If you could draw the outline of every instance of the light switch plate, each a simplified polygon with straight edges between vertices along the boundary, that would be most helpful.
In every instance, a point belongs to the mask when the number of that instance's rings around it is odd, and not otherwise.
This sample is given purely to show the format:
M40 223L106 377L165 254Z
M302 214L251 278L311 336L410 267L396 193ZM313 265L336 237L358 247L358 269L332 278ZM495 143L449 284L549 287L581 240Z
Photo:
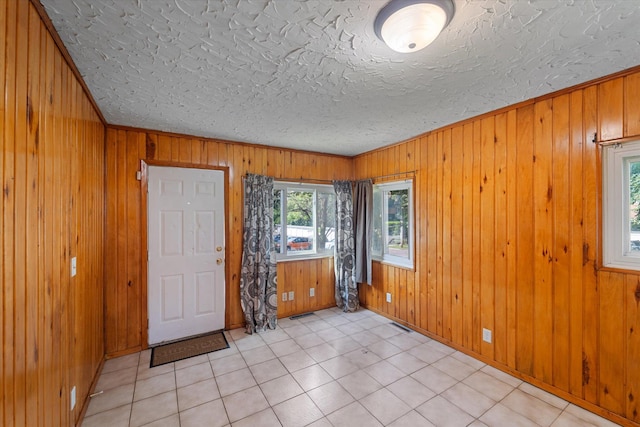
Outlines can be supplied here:
M289 291L288 296L289 301L293 301L294 299L294 291Z

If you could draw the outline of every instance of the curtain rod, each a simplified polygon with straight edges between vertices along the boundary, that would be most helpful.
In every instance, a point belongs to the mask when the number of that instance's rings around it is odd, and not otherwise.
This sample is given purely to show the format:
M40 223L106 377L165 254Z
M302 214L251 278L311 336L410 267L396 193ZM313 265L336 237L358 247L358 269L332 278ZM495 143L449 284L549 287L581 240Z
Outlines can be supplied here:
M299 177L295 178L285 178L287 177L278 178L274 177L274 180L280 181L299 182L311 182L309 183L317 182L332 183L336 180L319 179ZM408 175L410 174L415 175L418 170L413 170L409 171L401 172L366 178L371 180L382 179L402 175ZM247 176L245 175L247 174L243 175L243 179Z

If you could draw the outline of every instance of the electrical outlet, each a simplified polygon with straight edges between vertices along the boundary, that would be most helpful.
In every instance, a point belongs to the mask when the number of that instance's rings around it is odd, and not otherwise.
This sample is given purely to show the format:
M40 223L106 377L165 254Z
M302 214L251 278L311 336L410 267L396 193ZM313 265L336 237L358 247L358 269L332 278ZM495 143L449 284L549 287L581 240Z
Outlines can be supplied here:
M309 292L309 296L312 297L316 296L315 295L315 288L310 288Z
M294 291L290 291L288 294L288 297L289 301L293 301L294 299Z
M282 294L282 301L285 302L287 301L287 293L285 292L283 293Z
M391 303L392 299L391 293L386 293L386 301L387 303Z
M70 406L71 410L74 410L76 403L76 388L75 386L71 389L70 398Z
M77 261L76 257L72 257L71 260L71 277L72 277L76 276L77 272Z
M484 328L483 329L482 333L483 341L490 343L492 342L492 331L488 329Z

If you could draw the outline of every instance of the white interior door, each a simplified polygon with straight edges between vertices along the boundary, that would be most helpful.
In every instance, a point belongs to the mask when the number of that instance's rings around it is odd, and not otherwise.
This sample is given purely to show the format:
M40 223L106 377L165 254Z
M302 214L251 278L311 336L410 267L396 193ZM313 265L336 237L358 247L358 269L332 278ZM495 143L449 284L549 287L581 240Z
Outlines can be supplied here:
M148 173L148 306L149 324L148 337L150 345L224 328L225 296L224 240L224 172L213 170L150 166Z

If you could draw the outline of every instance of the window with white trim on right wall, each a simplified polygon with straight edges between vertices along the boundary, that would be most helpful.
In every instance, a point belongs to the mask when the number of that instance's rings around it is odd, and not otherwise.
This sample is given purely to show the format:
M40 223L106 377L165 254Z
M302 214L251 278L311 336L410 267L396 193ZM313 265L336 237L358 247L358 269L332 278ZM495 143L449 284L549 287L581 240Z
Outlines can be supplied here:
M640 270L640 140L619 145L611 145L603 148L603 264L606 267Z
M372 255L373 259L406 268L414 268L414 241L413 180L404 180L403 181L378 184L374 184L373 199L373 224Z

